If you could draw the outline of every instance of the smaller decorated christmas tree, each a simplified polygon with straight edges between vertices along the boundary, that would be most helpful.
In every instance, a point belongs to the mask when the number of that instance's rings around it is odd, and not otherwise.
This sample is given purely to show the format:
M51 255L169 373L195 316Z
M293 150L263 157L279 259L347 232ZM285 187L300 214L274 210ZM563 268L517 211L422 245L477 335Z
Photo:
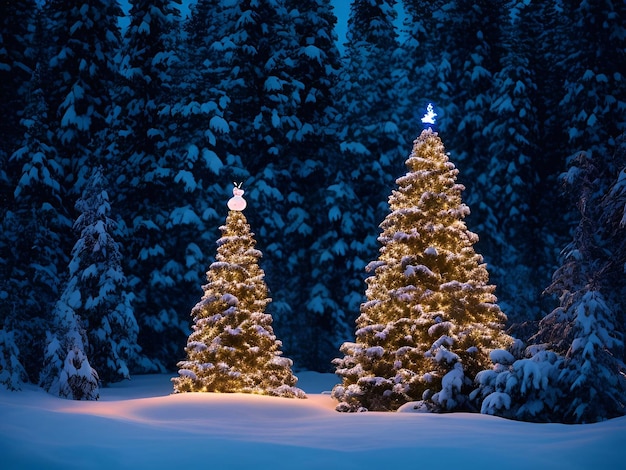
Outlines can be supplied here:
M463 186L455 182L459 170L450 162L438 134L428 127L415 142L412 153L406 162L408 172L396 181L398 185L389 198L390 212L380 226L382 230L379 240L382 245L378 260L371 262L366 269L373 274L367 279L366 302L361 305L360 314L356 321L356 341L342 344L343 358L334 361L342 382L333 389L333 397L339 401L338 411L376 410L380 411L395 410L407 402L422 402L413 406L436 411L471 409L469 398L477 372L490 367L489 352L495 348L505 347L511 340L501 329L506 318L496 303L495 286L488 284L488 273L482 257L472 248L479 238L467 229L463 218L470 212L461 197ZM424 123L431 124L435 117L431 107Z
M241 211L247 206L242 196L244 192L239 186L234 186L233 197L228 202L229 212L224 226L220 227L222 235L218 242L216 261L210 265L207 275L208 282L204 287L204 295L200 302L192 309L193 325L186 347L187 359L178 363L180 375L172 379L175 392L237 392L262 394L276 396L305 398L304 392L295 386L297 379L292 372L292 361L282 356L281 344L273 332L271 315L265 312L271 301L264 278L264 273L258 263L262 253L255 248L256 242L245 217Z

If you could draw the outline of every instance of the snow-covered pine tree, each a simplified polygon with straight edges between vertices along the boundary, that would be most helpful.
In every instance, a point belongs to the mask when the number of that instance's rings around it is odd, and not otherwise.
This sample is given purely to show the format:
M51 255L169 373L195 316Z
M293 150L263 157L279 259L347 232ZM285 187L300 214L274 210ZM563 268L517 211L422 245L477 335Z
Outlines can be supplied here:
M39 378L39 385L49 393L66 398L78 400L97 400L99 396L99 378L96 370L91 367L85 352L88 340L80 318L74 310L81 307L81 295L78 284L78 277L72 276L68 281L61 297L54 307L50 329L46 335L46 345L43 358L43 366Z
M564 323L572 329L574 338L566 354L564 367L559 377L558 387L565 393L560 408L563 423L585 423L601 421L626 414L626 365L623 361L624 347L623 335L619 330L616 313L611 305L608 305L599 289L592 285L588 285L580 291L574 293L564 292L561 299L560 314Z
M438 91L435 99L446 106L440 106L438 128L442 134L449 134L448 145L458 156L460 168L464 163L467 168L465 174L472 182L487 169L491 155L488 151L489 140L482 135L482 131L489 123L490 115L488 111L490 106L489 94L493 81L493 74L500 69L499 61L502 51L500 26L507 13L500 0L452 0L442 3L435 15L434 29L425 47L432 47L437 61L434 65L435 73L430 74L431 82L428 88ZM488 189L468 187L468 200L480 202ZM440 45L443 49L437 53ZM488 180L483 184L488 186Z
M554 171L559 171L582 151L587 152L597 167L611 165L621 138L626 130L626 80L620 64L626 60L626 4L622 2L599 1L581 2L566 0L555 5L557 20L545 31L550 31L552 43L547 45L545 64L556 64L557 68L549 67L544 71L552 82L555 76L559 78L556 84L547 91L551 94L549 101L553 105L549 112L557 122L550 122L550 131L555 127L558 133L552 131L545 143L552 146L558 153L544 160L551 163ZM574 229L579 217L573 204L561 219L563 228ZM560 245L567 244L570 232L562 230ZM620 171L620 167L612 170L612 178ZM597 190L606 191L606 186ZM539 43L546 44L542 38Z
M20 147L11 155L10 162L21 166L21 173L13 191L14 201L10 210L15 211L21 225L21 236L15 241L18 255L18 262L31 282L36 281L31 290L36 292L42 305L36 310L45 312L58 296L58 278L57 267L67 262L66 255L58 249L64 233L72 226L62 202L63 198L61 182L65 179L56 149L51 144L51 132L47 124L48 114L41 84L40 72L36 70L31 82L33 88L30 92L30 100L24 111L24 116L20 122L24 131L23 139Z
M581 217L573 240L562 253L562 262L546 292L559 294L560 305L542 319L529 347L515 347L514 357L505 350L492 353L493 369L478 373L474 399L482 400L481 412L521 420L539 422L590 422L623 415L626 387L623 340L625 329L618 313L623 312L626 287L623 275L626 258L624 227L626 219L626 140L620 138L613 159L593 158L591 153L582 152L573 160L566 176L567 187L579 198L578 205Z
M46 123L51 134L50 145L56 153L54 168L60 184L61 204L65 214L73 214L75 203L85 186L93 163L90 159L104 163L103 152L106 148L104 135L108 129L106 119L112 105L110 93L114 86L115 76L117 72L114 57L120 45L120 36L118 20L121 15L121 8L116 0L78 1L52 0L42 3L43 24L40 32L45 78L41 83L48 110ZM81 288L94 288L94 276L100 274L92 271L91 263L80 265L79 253L82 249L77 247L86 240L82 238L74 248L70 265L70 275L80 276ZM77 373L82 377L75 386L81 387L83 380L89 382L91 366L80 367L85 362L79 352L67 365L72 375ZM48 240L45 245L48 249L53 246L59 253L70 253L72 236L59 237L54 241ZM98 244L96 238L88 249L108 249ZM100 317L105 315L99 306L89 305ZM105 366L103 378L107 381L111 379ZM85 291L83 308L89 301L89 295ZM106 297L110 292L102 291L102 297ZM113 269L108 275L117 276ZM118 364L110 363L110 367L115 368ZM85 351L91 357L95 356L89 351ZM86 311L79 312L79 318ZM93 298L101 298L100 293ZM95 325L94 332L100 328Z
M539 191L538 161L546 158L536 137L544 132L538 112L538 93L536 80L537 38L542 32L541 13L536 5L524 0L517 0L507 3L508 16L503 18L501 43L505 45L500 61L500 70L495 71L489 95L489 112L482 133L488 142L489 162L482 175L478 178L480 186L486 186L481 197L481 209L486 228L481 249L490 254L490 277L498 286L498 297L501 308L506 311L509 322L523 322L527 320L537 320L541 317L540 294L549 280L551 272L542 256L529 257L527 253L535 251L550 238L549 227L542 222L544 199L536 196Z
M329 353L333 354L349 332L359 305L363 300L362 286L365 266L376 253L376 226L386 212L385 197L393 175L400 171L403 142L399 132L397 109L398 89L393 77L396 63L394 54L398 45L394 23L397 13L392 0L360 0L351 3L343 62L336 88L338 118L335 123L338 142L338 147L325 165L324 186L316 201L317 207L313 214L317 233L309 251L313 283L306 298L307 316L314 319L311 341L320 359L326 360Z
M11 155L10 164L19 166L21 171L13 189L13 200L3 215L3 236L11 239L10 255L4 265L6 272L5 282L8 287L4 300L10 312L19 313L16 317L10 313L7 321L12 323L24 366L33 379L38 376L43 345L45 338L45 321L59 296L61 287L59 272L62 266L67 264L67 257L61 248L65 233L71 229L71 222L63 205L61 184L63 180L62 167L58 161L58 155L50 143L51 133L47 125L47 113L44 96L40 87L39 74L37 70L30 82L33 88L30 93L30 99L20 123L24 134L20 147Z
M60 204L54 151L49 147L49 130L46 126L45 104L36 69L38 44L36 40L38 7L35 1L5 2L0 5L0 125L0 330L4 331L0 354L6 358L2 375L12 377L16 387L25 370L33 377L37 376L41 354L44 317L48 315L51 303L58 298L56 272L58 259L65 261L58 244L58 230L64 223L57 218Z
M118 0L87 0L81 1L51 0L45 2L42 8L46 19L44 40L47 47L48 67L44 90L49 106L50 129L54 132L53 145L59 154L65 173L64 188L68 193L65 203L70 211L87 181L92 164L86 158L96 158L99 164L104 164L105 135L108 130L107 118L112 106L111 92L114 88L117 71L115 57L121 45L119 18L123 15ZM70 246L63 246L68 252Z
M28 379L25 368L20 361L20 352L15 341L14 335L14 331L8 329L8 324L0 330L0 385L10 390L21 390L21 387Z
M488 273L481 256L473 249L478 237L467 229L464 220L470 209L461 200L462 185L455 183L458 171L448 158L438 135L429 128L423 131L414 144L413 150L406 163L409 172L396 180L398 187L389 198L390 212L381 224L380 257L368 265L371 276L367 278L366 302L361 305L361 313L356 322L356 341L343 343L341 350L345 357L335 360L337 374L343 381L333 389L332 395L340 402L337 409L341 411L370 410L395 410L406 402L424 400L426 408L437 410L459 410L469 408L468 396L477 373L488 367L490 350L507 346L511 339L500 329L506 318L496 303L493 285L488 284Z
M296 93L292 94L298 127L289 131L284 153L290 157L282 159L273 168L282 168L279 188L287 201L282 216L285 222L281 239L267 245L266 249L272 251L272 258L265 263L266 271L274 286L272 310L276 328L283 343L285 352L303 368L313 370L327 370L338 346L349 331L342 296L349 295L332 277L341 277L343 262L334 263L330 257L320 262L328 252L326 242L319 243L322 238L332 238L328 217L328 182L334 178L339 145L336 130L336 84L339 76L340 60L334 29L336 21L330 0L286 0L285 4L289 12L288 22L293 24L294 33L289 48L293 66L289 70L296 86ZM280 249L282 257L277 256L276 246Z
M111 125L116 131L116 138L112 147L115 159L125 162L111 169L117 189L113 203L119 216L120 243L124 246L123 266L135 296L133 304L140 331L138 341L151 363L144 362L138 371L167 370L176 365L172 358L180 356L180 346L188 334L187 312L200 293L203 253L209 249L213 240L205 224L206 220L217 216L207 195L211 194L211 175L220 170L221 162L209 148L215 136L208 127L216 104L201 100L195 93L197 88L207 89L205 77L207 67L180 57L185 51L191 55L198 49L186 43L186 49L179 48L176 33L180 25L179 12L173 0L132 1L129 24L124 33L124 47L120 57L121 76L116 94L119 112L108 115Z
M39 385L51 394L67 398L81 400L97 400L99 396L99 378L96 370L91 367L86 355L87 337L80 317L75 310L80 309L82 297L80 288L82 271L78 271L77 252L73 251L74 258L69 266L70 276L60 297L49 314L43 356L42 366L38 379ZM46 160L40 158L39 163Z
M624 291L622 272L615 281L615 261L623 258L622 254L616 253L614 259L611 245L623 240L623 233L615 237L615 226L598 229L597 225L601 220L617 222L610 208L603 219L605 209L613 205L604 203L614 194L614 172L606 170L610 167L604 159L595 159L592 153L582 152L572 162L566 176L566 181L580 192L578 206L581 217L572 242L563 250L561 266L555 272L552 283L545 291L559 295L560 305L540 321L538 334L532 339L546 349L552 350L566 358L557 386L562 390L564 398L560 407L558 419L565 422L593 422L626 414L626 366L624 362L624 335L623 324L617 319L621 311L619 302L609 303L606 299L615 299L614 290ZM625 165L623 151L621 156L621 174ZM619 263L619 273L623 268L623 263Z
M203 299L192 309L193 331L188 339L186 350L187 358L179 363L179 376L172 379L175 392L239 392L303 398L305 393L295 386L297 379L291 371L292 361L282 356L281 343L274 334L271 315L265 311L271 301L259 263L262 253L255 248L256 242L242 211L246 204L242 197L243 191L236 186L233 191L234 196L229 203L229 211L225 225L220 227L222 235L218 242L216 261L209 266Z
M615 149L617 137L626 131L626 78L621 66L626 60L626 3L607 1L579 2L572 0L564 0L562 4L561 16L567 21L562 38L570 47L562 57L564 74L563 97L558 107L563 116L565 131L569 138L567 157L581 150L591 150L605 158L610 158Z
M137 343L138 327L131 303L132 295L128 290L126 277L122 269L120 247L111 234L115 225L114 221L109 217L110 207L107 191L107 183L101 168L94 168L81 197L75 205L80 213L73 227L81 236L72 249L72 259L69 264L70 284L73 284L78 299L72 307L84 324L88 340L84 352L89 356L103 383L106 384L130 378L130 365L141 363L140 349Z
M14 123L19 122L20 114L24 110L26 93L34 67L32 54L33 50L33 30L34 18L38 9L36 0L27 0L19 2L3 2L0 6L0 68L0 102L2 106L0 112L0 164L0 175L6 176L6 160L14 151L22 136L21 129ZM3 184L0 190L0 207L4 206L6 192L10 192L10 187Z
M563 366L563 357L553 351L534 346L526 347L522 341L516 340L510 350L493 350L490 356L494 366L490 369L480 371L475 378L477 387L469 396L480 408L481 413L499 416L512 419L535 422L551 422L559 419L555 417L564 395L558 386L559 376Z
M394 23L396 19L395 0L357 0L351 4L342 73L338 85L339 135L341 140L342 164L337 161L335 170L343 180L332 182L340 184L346 182L355 188L361 204L369 206L364 210L373 215L382 210L380 201L392 179L389 175L401 170L401 162L397 160L403 153L404 140L399 129L400 118L396 111L400 98L396 81L399 65L396 55L399 49L398 36Z
M296 114L300 123L299 129L292 131L289 137L291 148L301 156L300 160L307 165L300 170L303 177L310 177L313 172L319 171L320 160L324 151L328 152L328 146L336 144L331 125L336 117L336 86L340 65L340 55L336 42L335 27L337 20L333 13L333 7L330 0L284 0L289 14L287 20L293 23L295 31L292 41L293 59L292 75L296 80L297 95L293 97L296 103Z
M446 50L446 44L439 42L436 28L440 20L438 16L442 5L446 4L449 0L433 0L426 2L419 0L402 0L402 6L405 14L402 27L400 48L399 53L402 59L399 65L397 81L397 86L401 88L399 108L398 112L402 118L400 124L400 130L404 138L408 141L414 137L414 125L421 110L416 108L416 103L431 102L437 104L445 102L439 100L440 94L448 88L446 81L441 78L445 67L437 69L436 65L440 59L441 52Z
M297 130L299 124L294 115L296 106L292 96L297 88L291 73L294 31L283 0L236 0L221 2L216 19L220 24L212 47L213 51L214 84L229 102L224 112L224 118L230 127L229 134L229 152L240 157L243 164L251 175L259 175L271 189L276 187L271 176L261 176L264 170L271 163L284 156L283 148L291 130ZM276 191L259 191L259 196L273 198ZM276 223L273 219L263 223ZM273 203L282 203L274 199Z
M69 350L64 362L59 385L59 396L70 398L76 400L96 400L99 398L98 377L97 372L90 365L84 351L77 347L75 347Z
M618 139L617 148L612 162L608 167L613 169L609 173L609 186L599 203L599 221L596 227L602 240L606 262L602 269L602 276L604 283L604 296L615 312L626 312L626 283L623 275L626 264L626 133ZM619 330L626 336L626 315L618 315L618 320L621 320ZM623 356L623 361L626 362L626 347Z
M224 117L224 111L230 103L228 94L219 84L219 79L225 71L220 43L224 33L224 28L228 28L224 20L224 11L226 7L221 0L200 0L190 5L190 15L184 24L185 34L180 40L178 46L179 63L173 75L178 84L173 90L172 116L181 128L177 135L188 147L187 152L195 151L198 159L206 164L202 174L219 175L225 172L238 180L244 180L250 176L242 167L240 156L230 153L228 133L232 130L230 124ZM204 188L204 193L214 195L215 200L206 201L211 215L211 222L219 218L214 208L226 194L219 178L206 178L202 176L200 183L212 186ZM212 244L216 233L208 237Z
M580 189L578 206L582 216L573 240L563 252L562 265L556 272L547 292L559 294L561 304L540 321L538 332L531 339L532 343L515 358L503 350L493 354L494 369L479 373L477 377L478 388L474 393L482 401L481 412L522 420L540 422L589 422L622 415L626 385L624 373L624 328L615 312L623 311L623 294L625 287L622 274L625 262L623 225L626 194L624 187L625 146L623 140L613 160L594 159L584 151L573 161L567 174L568 187Z

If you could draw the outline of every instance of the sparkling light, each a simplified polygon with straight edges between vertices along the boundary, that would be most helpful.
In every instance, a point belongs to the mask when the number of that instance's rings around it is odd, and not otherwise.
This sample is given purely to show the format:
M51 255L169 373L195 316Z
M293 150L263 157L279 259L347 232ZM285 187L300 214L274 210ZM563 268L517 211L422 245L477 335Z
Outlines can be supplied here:
M425 115L421 118L422 123L427 124L435 124L435 118L438 114L434 112L434 109L432 103L429 103L427 107L427 111Z

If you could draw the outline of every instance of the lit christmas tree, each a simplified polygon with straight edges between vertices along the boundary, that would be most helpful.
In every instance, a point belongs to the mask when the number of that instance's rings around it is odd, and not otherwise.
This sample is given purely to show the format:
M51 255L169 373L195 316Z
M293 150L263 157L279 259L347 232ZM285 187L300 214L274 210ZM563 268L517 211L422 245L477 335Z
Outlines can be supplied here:
M192 310L194 325L186 347L187 359L178 363L180 376L172 379L175 392L238 392L304 398L304 392L295 386L297 379L292 372L292 360L282 357L281 343L274 335L271 315L265 312L270 300L264 278L264 273L257 263L263 254L255 248L256 242L245 217L241 211L247 206L242 196L244 191L237 186L233 190L234 196L228 202L229 212L224 226L220 227L222 235L218 242L216 261L209 268L203 298Z
M340 411L376 410L395 410L407 402L421 401L421 408L436 411L470 409L469 395L476 373L490 367L489 354L492 349L506 346L511 339L501 330L506 318L496 303L495 287L488 284L488 273L481 257L473 248L479 237L467 229L464 220L469 210L460 197L464 187L456 182L458 170L449 160L439 136L428 127L415 142L412 153L406 162L409 172L396 180L398 187L389 198L390 212L381 225L379 259L368 264L367 271L374 273L367 279L366 302L361 305L360 315L356 321L356 342L345 342L341 348L344 358L334 360L343 382L335 387L331 395L341 403L336 407Z

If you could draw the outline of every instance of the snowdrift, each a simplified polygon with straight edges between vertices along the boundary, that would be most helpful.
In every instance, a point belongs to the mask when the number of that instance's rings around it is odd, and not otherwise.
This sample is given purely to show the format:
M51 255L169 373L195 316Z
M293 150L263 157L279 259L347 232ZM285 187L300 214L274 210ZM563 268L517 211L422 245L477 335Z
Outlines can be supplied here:
M101 390L101 401L94 402L63 400L32 386L21 392L0 391L0 469L158 469L187 468L228 469L362 469L463 467L489 469L562 469L621 468L626 460L626 418L588 425L535 424L511 421L491 416L459 413L443 415L411 413L339 413L334 410L336 403L328 394L337 379L334 375L300 372L298 385L308 393L306 400L251 395L199 393L172 394L170 375L138 376L129 381Z

